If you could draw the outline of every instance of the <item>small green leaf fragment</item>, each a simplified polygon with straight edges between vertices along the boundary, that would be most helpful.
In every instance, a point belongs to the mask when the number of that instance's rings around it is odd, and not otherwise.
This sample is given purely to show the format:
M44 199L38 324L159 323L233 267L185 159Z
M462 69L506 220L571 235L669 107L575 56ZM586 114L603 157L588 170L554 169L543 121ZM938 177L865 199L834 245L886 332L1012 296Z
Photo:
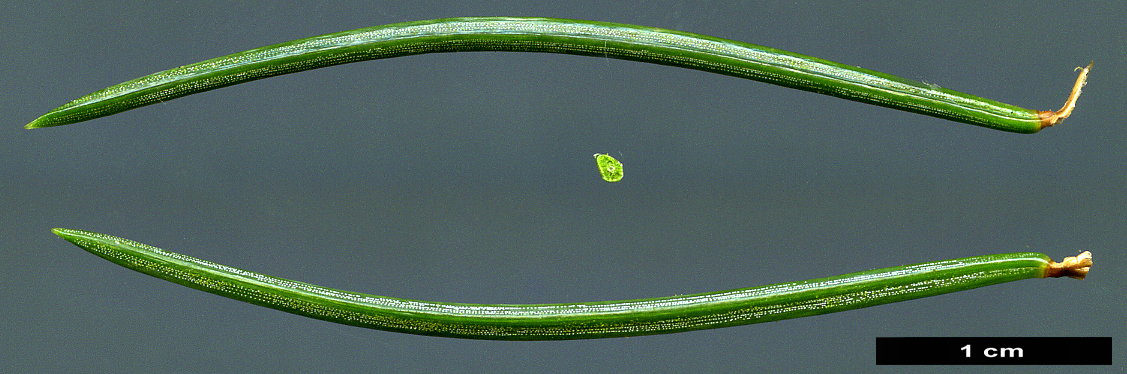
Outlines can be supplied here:
M615 182L620 181L623 177L623 164L609 155L596 153L594 156L596 160L599 171L603 179L608 182Z

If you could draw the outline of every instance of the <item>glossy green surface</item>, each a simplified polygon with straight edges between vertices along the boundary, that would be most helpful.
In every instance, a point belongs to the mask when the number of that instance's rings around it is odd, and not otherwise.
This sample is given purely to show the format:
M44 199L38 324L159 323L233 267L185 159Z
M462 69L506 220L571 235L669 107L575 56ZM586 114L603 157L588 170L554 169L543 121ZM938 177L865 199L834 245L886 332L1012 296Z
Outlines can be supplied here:
M1050 260L1046 255L1035 253L1012 253L964 258L873 270L818 279L727 291L659 298L588 303L515 305L442 303L385 297L332 289L237 269L170 252L125 239L81 230L53 229L54 233L89 252L122 266L159 278L226 297L287 312L338 323L383 330L424 335L501 340L550 340L624 337L724 327L787 319L842 311L931 296L1017 280L1043 277Z
M60 106L28 124L27 128L57 126L84 121L191 94L263 78L351 62L438 52L479 51L547 52L625 59L694 69L755 80L1005 131L1033 134L1043 127L1036 111L1022 108L874 71L757 45L678 31L622 24L562 19L483 17L442 19L401 23L330 34L259 48L156 73L101 90ZM864 119L847 119L842 122L856 122Z

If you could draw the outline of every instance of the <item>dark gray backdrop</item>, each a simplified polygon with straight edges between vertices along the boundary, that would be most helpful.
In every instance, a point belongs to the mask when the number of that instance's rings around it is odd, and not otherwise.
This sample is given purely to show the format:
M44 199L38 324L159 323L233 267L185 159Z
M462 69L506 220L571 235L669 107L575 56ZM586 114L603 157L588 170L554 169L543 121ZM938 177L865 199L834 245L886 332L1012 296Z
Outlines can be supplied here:
M893 1L854 5L795 2L591 1L434 2L74 2L50 0L9 4L4 12L0 144L0 298L1 364L14 372L728 372L782 370L788 372L893 372L904 368L873 367L874 336L1112 336L1122 344L1127 227L1123 106L1125 13L1123 2L1022 2L975 5ZM1089 280L1033 280L840 314L716 330L637 338L559 342L488 342L412 336L336 325L240 303L134 273L85 253L48 233L51 227L79 228L113 234L236 267L343 289L417 299L459 302L532 303L625 299L722 290L971 255L1021 251L1040 251L1059 258L1089 249L1097 263ZM409 20L482 15L544 16L601 20L671 28L766 45L891 73L1025 107L1058 109L1075 77L1072 68L1096 60L1090 83L1072 119L1033 136L1004 133L734 78L648 64L575 56L498 53L438 54L352 64L239 85L62 128L27 131L21 126L65 101L144 74L268 44L326 33ZM601 182L590 155L607 152L625 162L626 178L616 185ZM1053 368L1010 368L998 372L1047 372ZM1117 370L1127 360L1120 344Z

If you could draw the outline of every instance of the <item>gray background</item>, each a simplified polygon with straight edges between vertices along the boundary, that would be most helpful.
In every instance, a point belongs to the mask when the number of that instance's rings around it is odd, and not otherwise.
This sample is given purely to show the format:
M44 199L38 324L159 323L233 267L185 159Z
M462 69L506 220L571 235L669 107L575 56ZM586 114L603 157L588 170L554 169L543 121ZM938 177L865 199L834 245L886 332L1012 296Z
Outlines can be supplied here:
M576 372L904 371L893 367L874 367L874 336L1112 336L1117 339L1116 370L1123 371L1127 223L1122 89L1127 83L1123 1L973 5L894 1L856 5L791 2L625 1L518 1L489 3L129 1L82 3L50 0L9 4L4 11L0 145L0 316L0 365L14 372L355 372L359 371ZM1095 252L1096 268L1088 280L1032 280L845 313L734 328L647 337L570 342L489 342L413 336L337 325L237 302L131 272L90 255L48 233L52 226L85 229L116 235L236 267L337 288L399 297L456 302L527 303L614 300L722 290L972 255L1024 251L1044 252L1057 259L1086 249ZM1096 60L1091 80L1071 120L1035 135L1010 134L730 77L641 63L573 56L500 53L437 54L352 64L238 85L71 126L30 131L21 126L60 104L107 86L152 72L277 42L393 22L470 15L544 16L612 21L676 29L761 44L887 72L1026 107L1056 110L1076 77L1071 68ZM608 151L626 164L626 179L614 185L600 181L591 155ZM1008 367L983 372L1049 372L1053 367ZM918 367L920 373L954 370Z

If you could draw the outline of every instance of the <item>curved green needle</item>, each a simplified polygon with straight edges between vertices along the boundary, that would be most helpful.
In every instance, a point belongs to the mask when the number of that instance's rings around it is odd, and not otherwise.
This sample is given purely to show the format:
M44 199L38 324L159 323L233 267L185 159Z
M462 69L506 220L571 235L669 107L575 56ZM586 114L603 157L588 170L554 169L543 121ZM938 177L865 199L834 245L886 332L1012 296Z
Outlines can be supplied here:
M62 105L28 124L27 128L56 126L80 122L192 94L268 77L352 62L439 52L484 51L540 52L595 56L640 61L686 68L745 78L995 129L1023 133L1032 133L1059 122L1068 116L1090 67L1083 69L1067 105L1059 111L1039 111L1022 108L866 69L752 44L679 31L615 23L543 18L478 17L441 19L400 23L318 36L245 51L156 73L110 87Z
M817 279L717 292L659 298L585 303L523 305L444 303L392 298L332 289L233 268L182 255L125 239L81 230L53 229L58 236L100 257L127 268L159 278L226 297L291 313L343 324L404 333L476 339L511 340L549 340L623 337L725 327L824 314L943 294L1023 279L1066 276L1082 278L1091 266L1091 254L1086 252L1057 264L1040 253L1014 253L972 257L873 270Z
M972 257L866 271L832 277L735 290L660 298L586 303L521 305L440 303L385 297L331 289L223 266L116 237L78 230L54 229L55 234L92 253L124 267L193 288L283 311L338 323L413 334L496 340L544 340L622 337L725 327L823 314L954 292L1023 279L1067 276L1082 279L1091 266L1091 254L1086 252L1057 264L1039 253L1015 253ZM319 36L250 50L149 75L95 92L54 109L28 124L28 128L48 127L80 122L175 98L263 78L351 62L438 52L479 51L541 52L596 56L648 62L730 75L1006 131L1032 133L1069 117L1092 64L1082 68L1066 105L1057 111L1030 110L877 72L771 48L690 33L631 25L562 19L483 17L442 19L394 24ZM601 173L608 182L621 179L622 165L608 155L595 155Z

